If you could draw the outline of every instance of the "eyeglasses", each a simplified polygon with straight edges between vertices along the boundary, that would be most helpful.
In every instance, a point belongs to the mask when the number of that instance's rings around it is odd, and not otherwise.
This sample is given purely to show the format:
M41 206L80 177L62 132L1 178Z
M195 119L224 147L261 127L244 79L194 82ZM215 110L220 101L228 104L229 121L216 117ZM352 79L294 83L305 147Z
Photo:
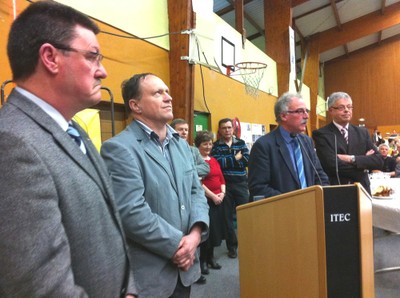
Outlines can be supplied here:
M303 115L307 113L308 115L310 112L310 110L309 109L305 109L299 108L301 109L293 110L289 110L285 112L291 114L296 114Z
M58 45L54 45L55 48L66 51L70 51L78 53L83 54L87 60L96 65L99 66L104 57L100 52L96 52L85 50L73 48L68 46Z
M339 111L344 111L345 109L352 110L353 108L353 106L351 105L346 105L348 106L340 105L342 106L333 107L332 105L331 109L332 108Z

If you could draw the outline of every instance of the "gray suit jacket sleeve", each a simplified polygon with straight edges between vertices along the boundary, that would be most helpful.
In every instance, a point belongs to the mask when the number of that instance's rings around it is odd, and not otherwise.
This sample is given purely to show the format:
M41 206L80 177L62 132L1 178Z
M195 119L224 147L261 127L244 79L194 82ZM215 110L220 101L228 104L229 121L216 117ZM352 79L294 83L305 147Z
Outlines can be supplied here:
M209 174L210 170L209 164L206 162L204 160L201 156L199 151L198 148L194 147L190 147L192 152L193 157L195 166L199 177L203 178Z
M0 154L0 185L7 186L1 188L0 201L0 239L15 239L0 245L0 297L44 296L63 297L87 297L83 289L75 284L71 265L70 252L68 238L63 227L57 199L58 194L50 173L47 170L47 166L36 152L20 139L10 134L2 133L0 140L0 148L9 148L8 155Z

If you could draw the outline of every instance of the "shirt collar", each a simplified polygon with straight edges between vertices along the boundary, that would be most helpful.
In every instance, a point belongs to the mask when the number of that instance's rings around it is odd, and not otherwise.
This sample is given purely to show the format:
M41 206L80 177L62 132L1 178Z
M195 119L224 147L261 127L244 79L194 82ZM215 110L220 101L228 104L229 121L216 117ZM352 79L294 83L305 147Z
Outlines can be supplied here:
M279 129L282 136L284 140L287 144L291 143L293 139L290 135L290 133L281 126L279 126Z
M58 110L57 110L52 106L46 102L30 92L22 88L17 86L15 89L38 106L47 114L65 131L66 131L68 127L68 123Z
M226 144L226 143L223 138L219 138L217 142L220 144ZM237 138L234 136L232 136L232 144L234 144L238 142Z
M339 124L334 121L333 122L334 124L338 129L340 132L342 128L346 129L348 132L349 123L348 123L344 126L343 126Z
M159 136L149 127L145 124L139 120L135 120L143 130L149 138L153 138L159 141ZM166 139L170 140L173 136L175 139L179 139L180 137L179 135L170 125L166 124L167 129L166 138Z

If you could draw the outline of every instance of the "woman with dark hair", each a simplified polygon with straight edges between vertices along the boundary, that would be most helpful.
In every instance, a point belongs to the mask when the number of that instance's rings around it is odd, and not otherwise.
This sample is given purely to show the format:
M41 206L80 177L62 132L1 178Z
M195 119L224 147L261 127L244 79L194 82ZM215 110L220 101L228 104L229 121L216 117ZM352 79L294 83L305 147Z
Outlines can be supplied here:
M208 266L213 269L220 269L221 265L217 263L214 257L214 247L220 246L225 232L223 216L224 209L222 204L224 200L226 190L225 182L219 163L215 158L210 156L210 154L213 144L213 136L211 132L205 131L196 132L195 144L204 160L210 165L210 173L202 179L202 184L208 201L210 222L209 229L209 236L208 240L202 243L200 247L200 261L202 274L209 274Z

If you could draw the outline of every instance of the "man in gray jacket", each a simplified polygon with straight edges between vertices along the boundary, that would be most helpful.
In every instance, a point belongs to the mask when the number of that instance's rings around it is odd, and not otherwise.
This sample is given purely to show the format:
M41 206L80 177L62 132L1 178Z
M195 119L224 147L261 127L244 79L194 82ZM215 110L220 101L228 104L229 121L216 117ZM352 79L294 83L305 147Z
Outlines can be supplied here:
M85 132L71 120L75 113L101 101L100 82L107 74L102 64L96 35L100 30L89 18L71 8L54 2L33 3L13 22L8 41L8 54L16 86L0 112L0 297L123 297L128 293L137 294L129 280L129 266L127 249L119 216L114 204L111 183L104 163Z
M201 241L206 239L209 224L208 205L195 168L191 151L187 142L181 138L168 124L173 119L172 100L168 88L162 80L153 74L144 73L135 75L123 83L122 92L126 108L130 110L135 120L122 132L104 143L101 150L101 154L107 165L112 178L117 203L128 239L130 254L135 261L132 267L139 295L143 297L190 297L190 286L200 278L199 260L196 250Z

